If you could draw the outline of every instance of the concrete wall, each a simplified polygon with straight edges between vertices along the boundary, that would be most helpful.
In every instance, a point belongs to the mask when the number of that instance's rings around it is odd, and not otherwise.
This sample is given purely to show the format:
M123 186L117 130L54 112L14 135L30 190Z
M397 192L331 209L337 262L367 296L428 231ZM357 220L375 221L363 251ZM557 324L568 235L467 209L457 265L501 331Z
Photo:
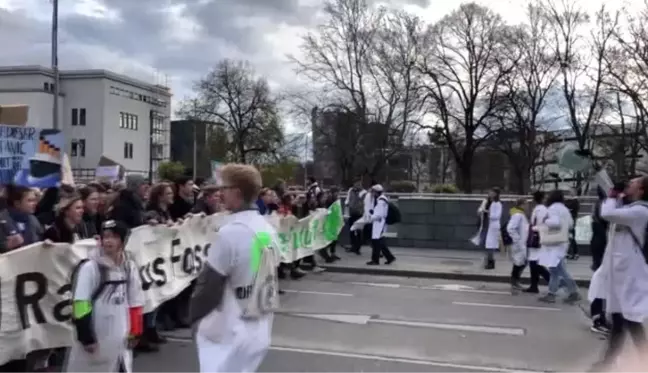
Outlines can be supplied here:
M465 198L438 197L413 197L399 196L397 200L393 196L391 200L396 202L401 212L402 220L400 224L388 228L388 245L395 246L432 249L447 249L480 250L468 241L476 234L478 227L478 219L477 210L481 201L479 197ZM515 198L503 198L503 209L502 224L506 224L509 217L509 211ZM581 200L580 215L591 213L592 206L591 201ZM348 233L346 226L341 235L339 242L343 244L348 244ZM582 246L581 250L583 254L587 253L587 248Z

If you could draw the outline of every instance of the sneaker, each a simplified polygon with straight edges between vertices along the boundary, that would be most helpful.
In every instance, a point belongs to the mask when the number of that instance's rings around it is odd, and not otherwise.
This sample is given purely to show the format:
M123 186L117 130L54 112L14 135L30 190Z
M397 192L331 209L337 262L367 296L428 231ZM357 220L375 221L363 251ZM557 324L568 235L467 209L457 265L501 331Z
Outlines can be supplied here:
M539 289L537 288L531 288L531 287L523 290L524 293L537 294L539 294Z
M334 254L332 254L331 258L335 261L341 260L342 259L338 256Z
M593 323L590 329L592 332L607 336L610 332L610 329L605 325L601 323Z
M318 266L314 266L311 271L314 273L321 273L325 271L326 271L326 269Z
M365 264L368 265L373 266L381 264L378 262L370 261Z
M546 303L555 303L556 301L556 296L553 294L548 293L548 294L545 295L539 298L538 297L538 301Z
M385 264L388 265L392 264L396 259L397 258L393 257L390 259L386 260Z
M571 293L567 298L565 298L563 302L566 304L570 304L571 305L575 304L581 301L582 298L578 292L573 292L575 293Z

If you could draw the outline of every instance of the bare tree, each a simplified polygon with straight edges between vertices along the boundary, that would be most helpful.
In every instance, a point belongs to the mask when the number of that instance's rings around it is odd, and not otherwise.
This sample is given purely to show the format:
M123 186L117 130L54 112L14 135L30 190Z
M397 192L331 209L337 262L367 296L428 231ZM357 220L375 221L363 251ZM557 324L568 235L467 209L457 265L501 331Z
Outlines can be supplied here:
M590 24L590 16L576 4L575 0L562 0L558 3L551 0L545 0L542 6L545 16L549 21L556 56L560 66L560 83L566 115L566 120L574 135L580 151L591 151L591 142L592 128L600 123L605 113L603 94L603 82L605 70L605 59L618 19L618 14L610 15L603 6L595 15L596 28L586 40L586 26ZM581 190L581 175L576 175L576 190Z
M644 1L643 8L634 7L630 9L624 9L624 22L611 25L614 31L614 43L605 55L606 69L606 83L608 88L614 92L621 93L616 98L622 102L625 108L623 117L634 117L633 124L633 139L644 152L648 151L648 105L647 101L648 93L648 2Z
M207 75L195 83L194 91L195 97L185 102L178 114L182 117L200 118L202 120L222 123L228 140L229 159L242 163L267 161L269 155L272 156L282 145L284 137L275 100L272 96L266 80L256 76L255 72L247 62L224 60L216 65Z
M510 42L516 50L511 56L516 67L511 73L504 76L501 82L505 89L501 95L502 104L495 113L494 128L495 135L492 144L507 156L510 169L516 181L515 190L518 194L525 194L530 186L532 171L543 149L543 136L537 136L547 129L547 118L541 115L547 108L548 94L552 91L558 72L558 66L548 33L550 25L547 18L542 16L541 9L534 4L529 4L527 10L527 23L512 30Z
M318 27L316 32L310 33L303 38L302 49L303 58L289 57L297 67L297 72L318 84L329 93L331 100L324 104L344 109L354 116L354 122L359 128L359 140L355 145L355 151L362 160L362 173L373 177L380 173L389 159L402 150L404 140L407 136L412 122L416 120L417 101L414 62L418 48L417 39L418 20L403 13L389 13L383 8L374 8L365 0L328 0L325 5L326 22Z
M426 78L424 89L428 110L437 120L443 136L460 172L459 185L462 190L468 193L472 192L472 164L476 150L488 136L486 122L501 103L498 99L503 78L510 72L514 65L510 65L510 59L506 58L507 47L503 36L507 29L499 16L488 8L472 3L462 5L456 10L428 28L422 43L427 47L419 66Z

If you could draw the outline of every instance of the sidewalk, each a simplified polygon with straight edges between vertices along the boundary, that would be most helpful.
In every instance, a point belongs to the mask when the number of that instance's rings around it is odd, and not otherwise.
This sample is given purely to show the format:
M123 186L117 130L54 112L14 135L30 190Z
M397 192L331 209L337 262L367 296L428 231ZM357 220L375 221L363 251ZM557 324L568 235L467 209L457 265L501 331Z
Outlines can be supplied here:
M510 282L511 263L505 253L496 253L496 270L483 270L483 253L479 251L461 250L421 249L396 247L391 249L397 260L390 265L370 266L366 265L371 251L369 247L363 246L361 256L345 252L344 248L338 248L338 255L343 259L331 264L326 264L318 257L318 263L330 272L393 276L473 281ZM567 261L568 270L580 287L588 287L592 275L590 257L582 257L576 261ZM529 273L528 267L522 275L522 281L528 283Z

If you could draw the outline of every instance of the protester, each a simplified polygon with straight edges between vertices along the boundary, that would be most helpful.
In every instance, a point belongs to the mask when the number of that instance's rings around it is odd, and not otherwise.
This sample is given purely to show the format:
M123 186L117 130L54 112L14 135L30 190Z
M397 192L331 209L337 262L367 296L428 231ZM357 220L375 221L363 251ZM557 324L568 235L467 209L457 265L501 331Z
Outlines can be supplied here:
M535 206L532 211L530 222L530 231L527 238L528 258L530 273L530 286L523 292L535 294L539 293L539 280L541 276L548 284L550 279L549 271L544 267L539 264L541 252L540 238L538 230L539 226L545 221L547 214L547 208L545 205L545 194L540 191L533 192L533 199Z
M126 177L126 187L119 191L113 202L113 206L110 212L110 218L125 223L128 228L132 229L152 221L149 219L145 219L145 199L148 193L150 186L148 182L143 176L136 174L131 174Z
M611 368L620 354L627 334L631 337L638 350L642 351L648 346L643 323L648 317L648 261L643 252L646 236L646 228L648 224L648 177L644 176L633 179L625 189L615 188L609 192L608 197L601 206L600 216L616 227L609 238L609 242L603 258L601 266L592 279L589 298L606 300L605 306L612 323L606 350L601 360L595 364L594 369L602 371Z
M152 219L161 224L173 223L174 219L172 218L170 209L174 201L174 194L172 186L170 184L162 182L153 186L149 194L149 199L146 206L147 218Z
M592 269L595 273L601 266L608 240L607 236L609 227L609 222L601 217L601 211L602 204L607 197L606 193L602 189L597 187L597 194L600 199L596 202L592 216L592 236L590 242L590 250L592 257ZM592 322L591 330L596 333L607 335L610 331L604 305L604 300L600 298L596 298L590 302L589 316Z
M192 212L196 214L203 213L209 215L222 211L222 204L221 193L218 187L214 185L203 186L201 194L192 210Z
M223 184L223 201L226 208L232 212L232 218L220 229L210 246L219 249L209 251L206 263L198 279L191 301L191 320L196 331L195 336L201 372L252 372L257 370L270 345L272 326L272 308L264 308L277 304L276 268L279 263L279 248L275 230L253 206L258 197L262 185L260 173L252 166L232 164L223 167L221 173ZM252 252L260 252L260 258L253 260Z
M44 232L44 239L57 243L73 243L79 239L78 231L83 222L83 215L84 213L82 200L79 194L73 193L72 195L62 195L56 207L56 217L54 223Z
M80 189L79 191L83 205L83 218L81 224L78 225L77 233L81 239L97 237L103 220L99 212L100 196L99 192L96 186L87 186Z
M184 219L191 211L195 202L194 189L194 184L190 177L182 177L174 181L175 191L173 204L169 208L170 215L173 220Z
M492 188L487 197L479 207L478 212L481 218L481 225L479 233L479 246L486 250L486 255L484 263L484 269L491 270L495 269L495 263L494 252L500 249L501 227L502 205L500 201L500 188Z
M101 232L100 250L79 266L73 280L72 313L77 338L70 351L64 372L132 372L132 360L127 350L135 345L137 339L142 333L142 314L144 298L137 267L126 255L124 251L128 235L128 228L122 223L111 220L103 223L103 228Z
M371 259L366 265L380 265L379 259L382 254L386 260L385 264L389 265L395 261L396 259L387 246L384 236L385 231L387 226L386 222L388 211L388 199L383 193L383 188L379 183L371 187L371 193L373 193L375 202L376 203L371 213L370 221L372 222L372 231L371 240L372 252Z
M540 264L548 268L550 275L549 288L547 294L539 298L540 301L548 303L555 303L556 299L556 295L562 282L566 287L568 295L564 302L572 304L578 302L581 298L576 283L568 272L565 263L565 257L567 253L569 245L569 231L574 224L571 214L565 205L563 192L559 190L554 190L548 195L546 203L548 207L546 219L541 223L540 228L544 228L539 231L542 250L540 260Z
M362 183L359 178L348 191L345 203L345 216L348 216L347 225L348 223L350 238L350 247L347 251L360 255L363 238L362 237L363 230L358 229L354 231L350 229L356 221L362 218L364 210L364 206L363 199L366 192L362 187Z
M341 260L341 258L336 255L337 240L333 240L328 246L321 250L324 254L323 256L327 263L331 263L335 261ZM332 187L327 194L324 203L324 208L329 208L335 203L339 200L339 191L336 187Z
M520 198L515 202L515 206L510 209L510 218L506 227L506 230L512 241L509 248L509 254L513 265L511 272L511 292L516 295L522 288L520 282L521 274L526 265L527 255L527 240L529 232L529 223L526 216L525 210L527 202L525 198Z
M576 230L575 232L576 224L570 229L569 234L569 249L566 258L570 260L579 260L579 255L578 246L575 238L576 236ZM569 210L573 220L576 221L578 217L580 206L577 195L573 195L573 196L565 201L565 205Z
M44 231L43 227L34 215L36 207L36 198L34 192L29 188L13 185L7 185L7 214L4 219L6 228L2 230L8 233L5 240L5 250L10 251L20 247L29 245L42 240Z

